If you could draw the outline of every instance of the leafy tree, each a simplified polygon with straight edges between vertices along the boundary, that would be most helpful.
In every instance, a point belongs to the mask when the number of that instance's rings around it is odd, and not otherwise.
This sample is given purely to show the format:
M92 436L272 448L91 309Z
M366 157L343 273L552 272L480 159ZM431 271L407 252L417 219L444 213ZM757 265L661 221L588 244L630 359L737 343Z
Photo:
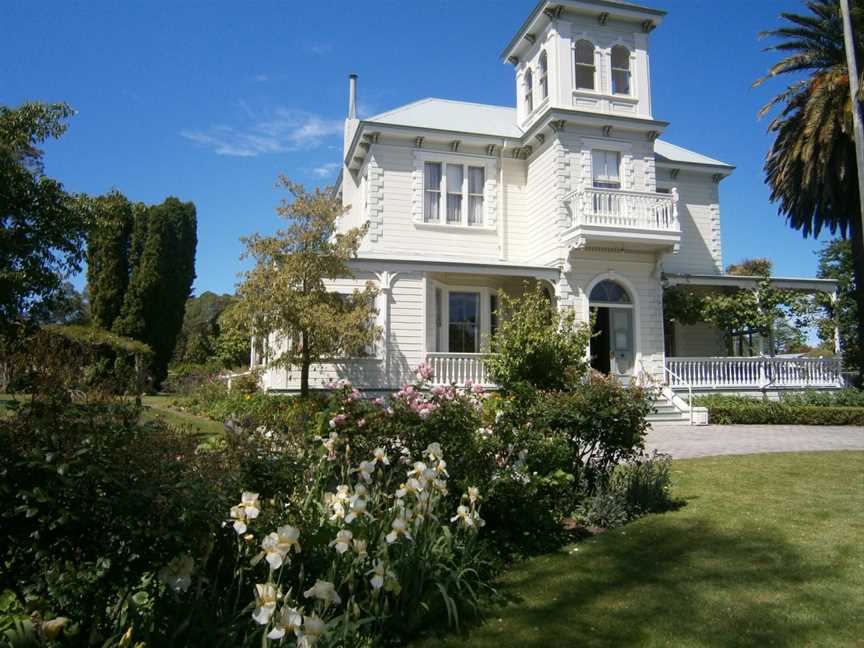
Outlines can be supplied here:
M793 75L793 82L762 109L762 116L780 105L780 113L770 124L768 131L776 135L765 164L766 178L771 190L771 199L779 204L779 210L793 228L800 230L804 236L818 236L823 229L851 240L857 310L856 323L858 340L864 339L864 233L862 229L852 119L852 103L839 0L807 0L807 14L781 13L785 26L762 34L780 41L767 49L782 52L785 58L776 63L754 86L779 75ZM864 60L864 0L851 0L850 9L856 60ZM857 345L855 366L863 371L862 346Z
M54 297L34 312L34 320L41 324L80 325L87 325L91 322L90 306L86 294L86 289L79 293L70 282L64 281Z
M66 121L73 113L72 109L64 103L48 104L27 102L16 108L0 106L0 334L9 335L16 321L28 316L29 311L57 294L65 277L80 270L86 222L86 212L78 198L67 193L60 182L43 175L43 152L37 147L49 138L58 139L67 129Z
M236 304L232 304L219 315L217 325L219 333L215 343L215 356L224 366L230 368L240 366L249 363L250 347L252 336L252 331L241 309Z
M174 359L179 362L204 363L214 357L216 353L217 341L221 333L219 323L221 315L235 300L232 295L220 295L207 291L196 297L191 297L187 300L183 322L177 341L174 353Z
M119 317L115 321L112 329L114 333L144 342L153 350L152 368L154 385L158 387L164 379L182 325L185 307L195 275L194 264L197 241L196 230L197 226L195 204L182 202L170 196L162 204L136 209L130 245L130 266L132 270L127 291Z
M91 310L94 324L102 329L110 330L121 311L130 279L130 248L133 224L133 207L129 200L117 191L113 191L109 194L91 199L90 203L93 225L88 235L87 258L87 277L91 295Z
M736 264L730 264L726 269L727 274L738 276L754 276L767 277L771 275L773 263L767 258L755 258L753 259L746 259Z
M281 175L277 184L289 192L290 198L283 199L276 212L290 224L272 236L253 235L243 239L246 247L243 257L255 259L255 267L244 274L242 283L238 286L239 308L237 315L249 322L256 337L270 339L270 364L300 368L301 395L308 395L310 366L328 357L359 353L376 339L380 331L369 323L376 311L373 304L377 291L369 282L364 290L345 296L327 290L327 280L353 276L348 263L356 255L366 228L354 228L345 232L338 232L337 223L344 210L339 200L327 189L307 193L302 186Z
M857 279L853 271L853 248L851 240L841 240L828 241L817 254L819 258L817 275L821 278L835 279L838 283L838 298L835 305L828 296L820 296L819 304L828 315L817 322L817 329L820 340L825 347L834 349L835 308L840 310L837 314L839 322L840 345L845 367L850 370L861 372L862 367L858 363L861 356L859 345L857 312L855 299Z
M564 389L586 373L588 367L586 351L591 337L590 326L578 323L573 309L560 310L554 306L542 286L538 285L532 290L526 290L521 297L511 297L502 291L498 293L499 306L497 314L499 325L490 342L490 350L495 352L485 361L492 381L509 390L527 385L539 389Z

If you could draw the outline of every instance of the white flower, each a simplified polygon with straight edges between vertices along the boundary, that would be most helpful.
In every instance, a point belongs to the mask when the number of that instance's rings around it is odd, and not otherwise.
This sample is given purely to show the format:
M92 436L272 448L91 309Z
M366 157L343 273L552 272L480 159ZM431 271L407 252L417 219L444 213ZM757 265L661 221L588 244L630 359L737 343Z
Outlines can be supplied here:
M336 591L333 583L317 579L312 588L304 592L304 597L309 598L315 598L323 601L328 605L331 603L337 605L341 603L341 598Z
M394 573L387 568L384 562L380 560L376 560L373 569L366 573L374 575L370 580L370 584L374 590L379 590L386 585L388 590L397 584L396 577Z
M389 465L390 462L388 457L387 457L383 448L382 447L378 447L373 450L373 462L379 462L383 465Z
M347 515L345 515L345 522L349 524L353 522L357 518L363 516L372 517L367 511L367 499L360 494L356 494L350 498L349 504L350 509Z
M367 556L367 541L355 538L353 541L353 550L356 555L358 560L364 560Z
M442 496L446 496L448 494L448 490L446 485L446 481L439 479L435 479L432 483L434 489L438 491Z
M391 524L391 532L387 534L386 541L389 545L395 542L402 536L411 541L412 537L407 527L407 522L402 517L396 517Z
M300 534L300 530L294 527L286 525L278 528L276 532L268 534L262 541L263 554L270 566L271 570L275 570L282 566L285 558L291 550L293 548L296 553L300 553L300 546L298 540ZM260 560L261 554L255 560Z
M303 631L298 636L297 648L311 648L320 638L326 634L326 625L317 615L303 616Z
M344 484L337 486L336 493L325 493L325 504L331 508L333 512L330 521L339 521L345 517L345 505L349 502L351 495L349 486Z
M264 584L256 584L256 606L252 616L255 621L261 625L267 625L275 611L278 595L276 587L270 583Z
M351 531L343 529L338 532L335 540L330 543L330 546L334 546L338 554L344 554L349 549L353 535Z
M241 495L241 502L237 505L233 506L230 511L230 517L234 522L233 526L237 534L241 535L245 533L247 529L247 522L258 517L260 511L258 499L259 497L258 493L246 492L245 490Z
M191 583L191 576L194 570L194 559L188 555L182 555L174 558L158 572L158 579L165 584L171 589L176 592L187 591Z
M455 516L451 518L451 522L457 522L462 524L466 527L474 527L474 522L473 517L469 508L463 505L459 505Z
M479 497L479 488L472 486L467 489L468 498L471 503L476 502Z
M429 444L423 454L433 461L435 460L439 460L443 458L443 452L441 447L438 442L434 442Z
M410 477L421 477L427 469L426 463L421 462L415 462L411 471L408 471L407 476Z
M334 432L331 432L327 439L323 440L323 445L328 452L332 454L335 450L335 446L338 441L339 437L338 433Z
M361 461L359 467L357 471L365 482L370 483L372 480L372 474L375 469L375 461Z
M272 630L267 634L268 639L275 640L281 639L287 634L292 632L296 633L300 631L303 620L302 614L296 609L283 605L278 614Z

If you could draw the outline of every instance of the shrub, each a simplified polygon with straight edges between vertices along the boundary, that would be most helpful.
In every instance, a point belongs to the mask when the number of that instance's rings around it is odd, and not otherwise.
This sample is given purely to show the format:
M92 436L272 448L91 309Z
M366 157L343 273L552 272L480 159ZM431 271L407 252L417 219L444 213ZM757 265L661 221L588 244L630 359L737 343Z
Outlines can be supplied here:
M709 405L709 420L712 424L789 425L821 425L860 426L864 425L864 407L793 406L775 402L766 402L762 403L733 405Z
M502 291L498 293L499 307L497 314L499 324L490 344L491 355L486 362L491 379L505 390L511 390L524 383L538 389L564 389L578 381L587 371L586 351L590 338L590 326L577 323L574 310L558 310L540 285L530 291L526 283L526 292L520 297L511 297Z
M586 526L610 529L617 528L626 524L630 516L628 510L627 501L621 494L611 491L602 489L582 501L572 515L577 522Z
M622 497L626 504L628 515L631 518L649 513L665 511L673 507L675 503L671 496L671 455L654 452L650 455L643 455L614 467L608 489Z
M607 479L613 467L622 461L632 458L644 448L644 437L648 427L647 416L653 407L650 391L638 386L624 386L614 378L594 375L572 392L550 392L540 396L532 411L534 425L545 434L561 434L567 440L570 451L570 463L577 479L585 481L590 489Z
M864 407L864 390L852 388L845 388L840 390L833 391L811 390L786 394L782 394L780 400L784 404L798 406L810 406L831 407L835 406L848 407Z
M218 376L222 369L221 363L217 361L198 364L186 362L173 364L169 367L167 377L162 386L163 390L169 393L181 395L190 395L206 384L216 381Z

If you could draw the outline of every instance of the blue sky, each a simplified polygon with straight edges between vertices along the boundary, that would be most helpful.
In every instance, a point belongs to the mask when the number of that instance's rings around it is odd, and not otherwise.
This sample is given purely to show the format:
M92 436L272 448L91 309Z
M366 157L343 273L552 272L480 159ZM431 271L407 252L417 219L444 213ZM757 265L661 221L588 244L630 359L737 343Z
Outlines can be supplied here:
M513 68L498 61L498 54L533 7L533 1L458 0L333 2L119 1L38 2L5 0L0 7L0 61L0 103L13 106L25 100L67 101L78 111L66 136L46 147L46 170L72 190L98 194L115 187L134 200L158 203L170 194L197 204L199 232L196 290L231 291L241 268L239 237L256 231L269 232L279 225L274 209L281 195L273 186L278 172L311 186L332 183L338 171L349 72L358 72L361 117L429 96L513 106ZM663 25L652 34L651 55L654 117L672 122L664 139L736 165L737 171L720 185L724 263L758 255L771 257L778 275L813 276L817 243L788 228L769 202L761 168L770 140L756 112L782 84L751 90L751 84L777 57L763 51L757 32L777 25L779 12L803 9L800 0L659 0L646 3L669 11Z

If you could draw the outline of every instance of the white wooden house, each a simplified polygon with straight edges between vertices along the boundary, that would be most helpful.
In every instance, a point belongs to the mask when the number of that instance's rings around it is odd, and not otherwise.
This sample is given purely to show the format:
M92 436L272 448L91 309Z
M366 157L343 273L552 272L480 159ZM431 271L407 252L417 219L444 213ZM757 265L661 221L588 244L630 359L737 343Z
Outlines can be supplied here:
M683 282L708 288L756 285L756 279L723 275L719 188L735 167L661 139L667 124L653 115L649 66L649 39L665 12L617 0L540 0L500 55L513 68L516 108L428 98L361 120L355 115L356 75L349 79L349 111L345 124L343 169L338 187L347 210L340 227L370 226L354 266L356 279L333 281L334 290L347 291L372 279L380 288L379 317L384 336L369 357L336 360L316 368L312 381L319 385L341 377L368 389L393 389L412 378L415 366L429 361L441 382L487 382L482 361L483 343L495 326L496 292L520 293L526 280L542 282L561 307L573 307L584 320L596 308L598 334L591 345L592 364L601 371L651 379L676 389L703 388L745 389L772 386L838 386L840 377L837 359L729 358L720 333L704 325L663 328L662 286ZM299 372L264 367L263 380L269 390L294 390ZM826 280L785 278L776 280L782 287L833 293L836 284Z

